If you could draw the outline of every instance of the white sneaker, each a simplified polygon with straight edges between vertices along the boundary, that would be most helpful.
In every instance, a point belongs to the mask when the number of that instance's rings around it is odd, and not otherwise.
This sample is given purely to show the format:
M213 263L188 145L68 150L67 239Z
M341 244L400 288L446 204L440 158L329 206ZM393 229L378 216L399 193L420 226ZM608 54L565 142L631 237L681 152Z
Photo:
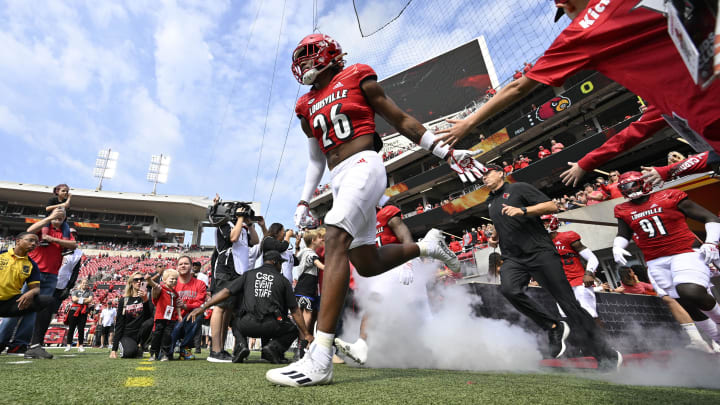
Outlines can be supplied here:
M84 346L79 346L78 348L78 352L85 352L85 350Z
M331 361L326 366L312 359L312 352L315 346L311 345L310 349L306 353L304 357L298 361L282 368L271 369L266 372L266 379L272 383L283 386L294 387L329 384L332 380L333 374L333 366Z
M367 360L368 348L367 343L362 339L358 339L355 343L351 344L342 340L336 337L334 341L337 348L344 354L356 362L360 364L364 364Z
M70 345L66 345L66 349L65 347L64 352L69 352L71 350L71 346Z
M455 254L447 246L440 230L432 228L418 244L421 252L420 256L428 256L439 260L443 262L454 272L460 272L460 263Z
M715 353L720 353L720 344L714 340L711 340L712 351Z
M689 344L685 346L686 349L699 351L703 353L707 353L709 354L714 353L714 350L703 340L692 340Z

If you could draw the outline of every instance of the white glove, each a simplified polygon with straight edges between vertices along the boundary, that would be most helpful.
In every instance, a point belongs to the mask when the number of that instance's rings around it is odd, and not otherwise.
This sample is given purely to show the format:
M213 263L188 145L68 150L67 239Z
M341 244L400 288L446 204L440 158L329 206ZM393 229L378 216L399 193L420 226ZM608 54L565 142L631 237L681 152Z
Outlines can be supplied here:
M622 248L616 246L612 249L614 260L617 264L623 265L627 265L627 261L624 256L632 256L632 254L626 250Z
M304 223L305 223L305 219L307 216L309 212L309 208L307 204L308 203L299 203L296 209L296 211L294 215L294 221L297 228L301 228Z
M473 152L468 150L459 150L451 149L449 160L450 168L455 171L463 182L474 182L481 178L483 174L487 169L480 163L473 158Z
M709 265L711 263L720 259L720 254L717 247L713 244L709 243L704 243L700 248L700 253L703 255L705 263Z
M412 268L408 266L403 266L400 273L400 280L401 284L405 285L409 285L413 283L414 279L414 276Z

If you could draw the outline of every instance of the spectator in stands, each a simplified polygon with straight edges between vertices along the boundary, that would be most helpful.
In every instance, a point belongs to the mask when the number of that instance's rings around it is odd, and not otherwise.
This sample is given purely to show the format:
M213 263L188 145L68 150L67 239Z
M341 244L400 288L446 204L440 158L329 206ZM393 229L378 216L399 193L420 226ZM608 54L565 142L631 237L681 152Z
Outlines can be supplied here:
M503 165L503 169L506 174L508 174L512 172L514 168L513 165L509 164L507 161L503 161L502 163Z
M421 202L419 202L417 207L416 208L416 214L422 214L424 212L424 208Z
M110 343L113 339L113 333L117 312L116 308L111 303L103 304L103 308L100 314L100 326L102 327L100 343L100 347L110 347Z
M668 165L671 165L679 162L686 159L684 155L677 151L672 151L668 153L667 159Z
M523 69L523 74L527 74L531 69L533 65L532 63L524 62Z
M520 155L514 159L513 164L513 171L516 171L521 169L521 155Z
M463 252L465 252L469 251L472 247L472 235L468 230L464 230L463 233Z
M461 252L463 250L461 245L456 236L451 236L452 239L449 245L449 249L454 253L457 254Z
M50 305L52 299L51 295L44 296L40 295L40 272L38 266L28 257L28 253L37 247L38 239L37 234L22 232L15 238L15 247L0 252L0 316L7 317L15 317L24 315L31 312L35 312ZM23 285L27 286L25 292L20 291ZM4 345L0 350L4 349Z
M544 148L544 146L540 145L539 147L538 158L541 159L551 155L552 154L550 150Z
M70 351L75 331L77 327L78 337L77 348L79 352L84 352L85 327L90 309L94 306L93 294L90 287L87 282L87 278L79 281L77 288L71 292L71 298L72 304L68 313L68 331L66 337L66 345L65 352Z
M584 189L585 195L587 199L586 205L588 206L596 204L601 202L606 199L606 195L602 191L591 184L588 183L584 185Z
M520 156L519 154L520 164L520 169L528 167L532 159L528 158L522 154Z
M62 261L62 249L73 249L77 246L72 238L68 239L63 237L61 226L65 218L64 211L56 209L47 217L31 225L26 232L41 234L42 229L48 224L52 225L46 234L41 237L50 244L46 246L39 246L28 253L29 258L37 264L40 271L40 296L50 296L54 293L58 278L58 274ZM3 318L0 327L0 344L8 345L8 353L21 353L29 351L28 358L36 358L51 359L52 355L48 353L39 345L33 346L32 350L27 350L27 344L31 341L33 330L36 325L36 313L32 312L20 318ZM14 342L9 341L14 335ZM44 325L38 325L39 330Z
M564 145L561 143L553 139L550 140L551 146L551 150L552 154L558 153L564 149Z
M619 270L621 281L621 285L613 290L613 292L634 294L657 295L652 285L651 284L639 281L637 276L630 267L621 267Z
M500 284L500 270L503 262L500 253L492 252L488 257L488 271L487 282L493 284Z
M432 204L428 202L425 206L424 209L425 212L432 210Z
M198 279L202 281L206 286L207 287L209 287L210 281L208 276L202 269L202 263L198 261L194 261L193 264L193 275Z
M179 275L177 271L173 269L166 269L162 275L162 284L158 284L155 280L159 275L152 276L146 275L147 284L152 287L152 300L156 308L154 318L154 322L151 347L151 355L149 361L168 361L172 359L172 346L171 335L175 325L180 317L180 310L184 309L185 305L178 295L175 289Z
M621 198L622 194L618 188L618 183L620 174L618 170L614 170L609 173L609 178L608 183L605 188L605 192L610 195L610 199Z
M515 73L513 75L513 80L517 80L521 78L524 75L519 70L515 70Z
M182 360L191 360L196 359L191 350L194 346L195 336L200 328L202 321L202 317L198 317L195 321L191 321L188 316L189 312L206 302L207 288L205 284L197 278L193 277L191 269L191 258L187 256L181 256L177 262L178 281L175 289L179 298L184 304L179 322L175 326L172 332L171 339L171 343L173 346L182 338L179 347L180 352L179 357Z
M127 281L124 292L124 296L118 303L117 314L110 358L117 358L117 352L120 351L121 358L129 358L142 357L143 352L141 343L148 339L142 336L141 332L143 322L147 319L151 319L152 315L147 293L144 286L144 276L142 272L137 271L130 276Z

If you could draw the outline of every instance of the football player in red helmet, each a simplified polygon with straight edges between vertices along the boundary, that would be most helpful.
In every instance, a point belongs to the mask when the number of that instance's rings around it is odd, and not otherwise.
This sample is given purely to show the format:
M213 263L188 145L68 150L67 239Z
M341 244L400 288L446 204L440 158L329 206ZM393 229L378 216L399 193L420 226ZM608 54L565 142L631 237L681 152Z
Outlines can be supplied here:
M548 214L541 217L560 256L566 276L575 296L582 308L586 310L597 322L598 316L596 306L596 299L594 291L595 272L599 264L599 261L594 253L582 243L580 235L573 231L558 232L560 223L556 215ZM579 259L581 256L587 263L584 269ZM562 309L558 306L560 314L564 316Z
M333 207L323 219L327 227L325 266L320 307L315 338L302 360L285 367L268 371L265 378L276 384L294 387L329 383L332 379L332 356L336 325L343 305L350 274L350 260L361 276L375 276L419 256L429 256L449 263L454 271L459 271L459 263L438 232L431 232L419 243L409 242L375 247L375 208L385 191L387 180L382 158L376 151L375 113L379 114L402 134L441 159L446 159L463 181L474 181L480 178L484 167L473 159L471 151L455 150L437 141L436 136L418 121L407 114L385 95L383 88L378 84L377 75L371 67L363 64L346 65L340 45L327 34L310 34L302 39L292 54L292 73L299 82L312 88L297 101L295 110L309 143L310 160L306 172L306 180L295 215L296 225L300 226L308 211L308 203L327 166L332 176Z
M707 290L710 280L710 272L708 264L718 259L718 250L717 245L720 238L720 219L709 211L689 199L685 192L675 189L668 189L652 193L652 184L644 181L640 172L629 172L620 175L619 190L631 200L617 205L614 213L618 221L618 232L613 244L613 254L615 262L621 265L627 265L626 256L632 256L626 249L631 237L643 253L648 267L648 274L657 292L663 292L676 299L691 313L692 307L699 309L709 318L716 323L720 323L720 307ZM692 249L696 239L686 223L686 217L705 223L706 238L699 250ZM720 335L715 332L714 340L720 339Z

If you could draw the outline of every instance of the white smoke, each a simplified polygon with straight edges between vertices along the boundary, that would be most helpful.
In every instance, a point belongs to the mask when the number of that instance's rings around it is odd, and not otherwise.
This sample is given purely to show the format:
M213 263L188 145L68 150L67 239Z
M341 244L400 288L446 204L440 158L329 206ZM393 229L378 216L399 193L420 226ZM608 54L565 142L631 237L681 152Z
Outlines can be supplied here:
M479 303L480 297L459 286L437 288L433 296L433 312L429 314L429 308L418 304L419 292L433 278L437 264L415 260L413 266L415 289L404 286L392 275L382 276L384 295L381 303L374 300L369 292L369 284L375 282L374 278L368 279L356 276L356 298L363 309L372 313L368 328L368 367L387 368L420 368L487 371L538 371L541 357L535 336L503 320L479 318L473 314L472 305ZM352 342L356 340L359 332L359 319L351 315L346 318L342 339Z

